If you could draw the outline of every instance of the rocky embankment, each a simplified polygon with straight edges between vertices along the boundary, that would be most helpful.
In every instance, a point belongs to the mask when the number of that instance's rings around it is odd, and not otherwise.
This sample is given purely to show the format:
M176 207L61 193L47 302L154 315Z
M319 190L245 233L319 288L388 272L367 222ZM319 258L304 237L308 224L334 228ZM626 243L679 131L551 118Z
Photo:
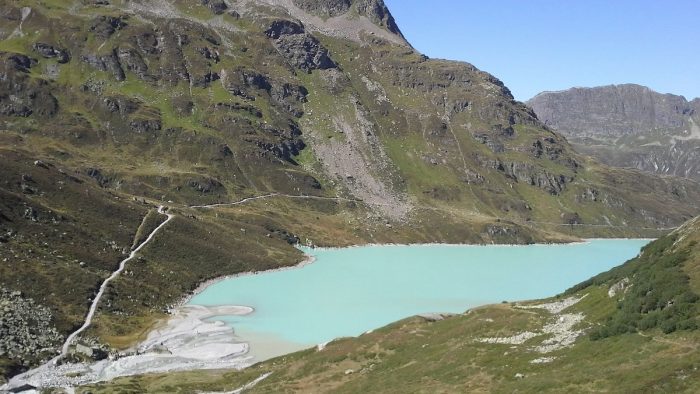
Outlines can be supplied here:
M48 307L37 304L33 299L26 297L19 291L10 291L0 288L0 356L16 360L21 360L21 365L25 368L29 366L31 362L51 357L57 345L64 339L52 325L52 314Z

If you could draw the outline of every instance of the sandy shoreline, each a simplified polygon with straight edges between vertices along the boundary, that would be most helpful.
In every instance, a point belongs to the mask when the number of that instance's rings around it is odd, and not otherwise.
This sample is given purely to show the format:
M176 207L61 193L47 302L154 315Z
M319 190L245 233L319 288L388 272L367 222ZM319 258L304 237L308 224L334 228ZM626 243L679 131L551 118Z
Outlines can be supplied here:
M145 339L117 357L90 363L82 363L55 365L48 365L22 377L21 381L11 378L8 387L27 383L39 388L56 387L68 388L91 383L110 380L119 377L151 373L214 369L241 369L247 367L260 360L260 355L251 354L249 343L236 335L234 329L222 321L210 319L217 316L244 316L254 312L253 307L230 305L211 306L191 305L187 304L192 298L211 285L230 278L301 268L316 261L313 256L305 255L304 259L296 265L264 271L247 272L215 278L201 283L194 292L183 297L170 311L170 315L148 333ZM285 347L285 343L280 342L275 345Z
M9 387L27 383L38 388L57 387L72 387L97 382L111 380L118 377L151 373L214 369L242 369L254 363L254 358L249 355L249 345L235 335L233 328L220 321L209 321L208 318L221 315L234 316L243 316L253 312L253 308L237 306L228 306L208 307L193 305L188 305L180 307L163 325L149 333L148 337L133 350L114 357L90 363L68 363L60 365L49 364L22 377L21 381L11 378Z

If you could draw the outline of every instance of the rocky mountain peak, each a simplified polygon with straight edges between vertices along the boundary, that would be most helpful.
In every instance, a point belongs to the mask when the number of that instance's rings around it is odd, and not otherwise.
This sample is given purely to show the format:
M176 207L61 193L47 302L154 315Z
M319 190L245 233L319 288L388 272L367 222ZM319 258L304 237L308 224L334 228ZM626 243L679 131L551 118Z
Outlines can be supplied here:
M693 111L691 104L682 96L655 92L647 87L635 84L622 84L588 88L576 87L564 91L540 93L527 102L535 111L540 119L548 125L566 134L587 135L600 135L617 136L637 133L655 129L672 129L684 127Z
M383 0L248 0L245 4L261 3L284 9L290 16L299 20L308 28L326 35L359 41L363 33L378 37L397 44L408 46L408 45L391 13Z
M647 87L634 84L622 84L588 88L576 88L555 92L542 92L527 102L535 111L539 119L552 128L565 135L578 151L595 157L609 165L631 167L650 172L700 179L700 98L688 102L684 96L658 93Z
M358 13L367 17L376 24L386 28L388 30L393 33L403 37L394 19L389 10L382 0L356 0Z

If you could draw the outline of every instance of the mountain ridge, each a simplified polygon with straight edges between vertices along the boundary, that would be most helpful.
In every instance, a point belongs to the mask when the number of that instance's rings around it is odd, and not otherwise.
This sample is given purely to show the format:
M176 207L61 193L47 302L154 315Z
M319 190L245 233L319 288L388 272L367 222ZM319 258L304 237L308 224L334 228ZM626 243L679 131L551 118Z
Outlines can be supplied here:
M527 102L535 111L544 123L565 135L580 152L593 156L607 164L620 167L630 167L649 172L700 179L700 158L696 152L700 144L700 98L689 101L682 96L658 93L647 87L634 84L622 84L588 88L577 88L556 92L542 92Z
M542 95L546 95L556 93L564 93L568 91L575 90L579 90L597 88L606 88L624 86L635 86L645 88L658 93L662 95L670 95L682 97L682 98L691 103L695 101L700 101L700 97L696 97L691 99L687 98L683 95L675 94L671 92L660 92L650 87L643 85L635 83L609 83L611 84L601 85L594 87L579 85L581 86L573 86L568 88L552 90L546 90L539 92L530 98L522 101L526 103L534 100L538 96Z

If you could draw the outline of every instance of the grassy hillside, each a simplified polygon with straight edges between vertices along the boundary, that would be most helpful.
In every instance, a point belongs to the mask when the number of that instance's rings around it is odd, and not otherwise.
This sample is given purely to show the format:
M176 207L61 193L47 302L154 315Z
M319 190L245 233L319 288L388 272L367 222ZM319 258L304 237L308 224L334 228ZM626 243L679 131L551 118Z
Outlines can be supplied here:
M561 295L545 300L487 306L441 320L413 317L356 338L341 339L330 343L322 350L312 349L267 361L240 372L220 371L132 377L83 388L78 392L196 392L200 390L234 390L266 374L270 374L247 392L326 392L343 393L366 392L398 393L417 392L630 392L697 392L700 388L700 332L697 328L700 312L697 293L700 280L700 219L695 219L673 233L646 246L640 255L621 266L576 286Z

